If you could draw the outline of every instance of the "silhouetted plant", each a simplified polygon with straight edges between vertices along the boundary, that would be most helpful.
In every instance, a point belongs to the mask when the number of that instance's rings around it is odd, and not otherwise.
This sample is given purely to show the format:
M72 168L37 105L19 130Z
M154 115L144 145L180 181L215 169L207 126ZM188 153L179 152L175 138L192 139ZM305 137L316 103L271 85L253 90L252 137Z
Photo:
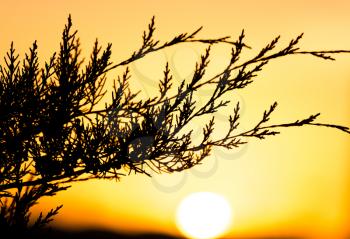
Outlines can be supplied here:
M143 35L142 46L127 59L116 64L111 63L111 43L103 50L96 40L88 64L84 65L80 57L80 46L76 31L72 31L72 24L70 16L64 29L59 52L54 54L43 68L39 68L36 43L35 42L21 64L12 44L0 69L0 195L1 199L0 228L4 231L25 231L40 228L52 220L62 206L53 209L45 215L41 214L33 223L29 223L30 209L42 197L55 195L58 191L66 190L72 182L99 178L118 179L126 172L142 173L149 175L150 171L171 173L188 169L199 163L209 155L213 146L231 149L246 143L249 138L263 139L267 136L278 134L278 128L308 125L331 127L349 133L349 128L333 124L315 123L318 114L288 123L268 125L268 121L277 104L271 106L253 128L245 131L238 129L240 117L240 106L238 101L229 119L229 130L219 139L212 139L215 121L213 117L203 128L203 138L197 145L192 142L191 131L186 128L195 118L213 114L229 104L229 100L222 100L227 94L250 85L257 75L270 60L290 55L305 54L328 60L334 60L333 55L349 51L300 51L297 45L302 35L293 40L285 47L280 50L275 50L280 37L276 38L251 59L242 62L239 58L245 47L243 30L237 41L231 41L229 37L213 39L197 39L196 36L201 28L190 34L181 34L162 44L153 39L155 29L154 17ZM139 99L138 94L129 88L130 73L127 67L124 74L114 81L112 100L101 107L99 103L105 95L106 73L121 66L126 66L152 52L185 42L199 42L209 46L196 65L191 79L183 79L172 96L170 90L174 83L169 66L165 65L164 76L159 83L159 95L145 99ZM224 70L213 77L206 78L205 72L208 65L211 46L220 43L232 45L231 58ZM208 85L213 89L203 106L196 104L194 92Z

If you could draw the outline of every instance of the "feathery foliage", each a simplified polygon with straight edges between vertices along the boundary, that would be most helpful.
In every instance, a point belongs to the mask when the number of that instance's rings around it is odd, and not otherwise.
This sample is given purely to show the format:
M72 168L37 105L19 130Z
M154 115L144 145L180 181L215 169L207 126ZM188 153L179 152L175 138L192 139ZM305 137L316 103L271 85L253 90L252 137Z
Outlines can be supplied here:
M243 62L239 60L243 50L249 48L244 42L244 30L235 42L228 37L209 39L197 39L200 28L189 34L183 33L164 43L154 40L155 25L154 17L142 37L142 46L127 59L116 64L111 63L111 43L104 50L96 41L93 47L89 62L85 65L81 59L79 39L69 17L63 32L59 51L53 55L43 68L39 67L36 41L21 63L12 43L4 59L4 65L0 67L0 198L1 202L0 221L0 230L15 231L35 230L49 223L62 206L53 209L30 223L30 209L42 197L55 195L58 191L66 190L72 182L93 179L119 179L125 172L147 174L153 171L159 173L169 173L188 169L198 164L209 155L213 146L231 149L246 143L251 138L263 139L267 136L279 134L278 128L310 125L330 127L349 133L349 128L333 124L315 123L318 114L288 123L269 125L269 119L277 106L277 102L264 112L262 118L253 128L243 132L238 130L240 118L240 106L238 101L228 121L229 129L218 139L213 139L215 117L203 125L203 139L197 144L192 142L192 131L185 128L195 119L214 113L229 105L226 95L252 84L257 75L269 61L286 56L299 54L310 55L327 60L334 60L334 55L350 51L302 51L297 47L302 35L290 41L288 45L280 50L275 50L280 37L275 38L255 56ZM111 101L101 108L99 104L106 94L105 84L107 80L106 73L118 67L127 66L151 53L179 44L199 42L208 46L195 68L191 79L184 79L179 85L175 86L168 63L165 67L163 79L159 81L159 95L152 98L138 99L138 94L129 88L130 73L127 67L124 73L114 81ZM232 46L231 58L224 70L211 78L206 78L206 71L209 61L211 47L215 44L228 44ZM205 86L210 86L213 90L203 105L199 107L193 93ZM170 91L174 86L176 93L171 96Z

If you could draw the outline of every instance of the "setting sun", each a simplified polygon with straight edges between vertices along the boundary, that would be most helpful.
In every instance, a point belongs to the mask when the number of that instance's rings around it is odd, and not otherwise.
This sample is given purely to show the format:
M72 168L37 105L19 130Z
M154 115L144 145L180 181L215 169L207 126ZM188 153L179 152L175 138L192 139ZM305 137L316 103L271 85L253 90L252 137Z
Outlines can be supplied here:
M177 211L177 224L179 228L185 236L192 238L204 239L211 238L215 238L226 231L231 221L232 214L230 205L225 198L217 194L209 192L198 192L190 195L185 198L180 204Z

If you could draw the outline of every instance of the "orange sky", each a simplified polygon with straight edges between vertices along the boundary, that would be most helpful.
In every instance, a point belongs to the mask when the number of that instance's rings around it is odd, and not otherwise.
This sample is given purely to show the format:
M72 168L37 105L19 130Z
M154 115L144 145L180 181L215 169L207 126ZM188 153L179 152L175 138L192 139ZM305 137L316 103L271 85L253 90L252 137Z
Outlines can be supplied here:
M343 238L350 233L346 226L350 220L350 167L349 158L350 136L332 129L306 127L285 130L279 135L262 141L252 140L248 146L231 152L217 151L200 166L186 172L170 175L157 175L152 179L142 175L123 177L121 182L99 181L80 183L54 197L43 200L39 207L46 210L63 202L64 207L54 223L74 227L99 226L114 230L139 231L153 231L178 234L174 220L175 210L180 200L191 192L208 191L220 193L228 199L234 211L234 222L227 235L232 236L269 236L292 235L307 238ZM245 28L248 44L254 48L246 53L251 54L278 35L282 35L282 45L303 31L305 35L300 46L308 50L331 49L350 49L350 2L338 0L284 1L270 0L260 1L256 0L232 1L227 0L177 1L115 1L109 0L91 1L74 0L51 1L45 0L27 1L21 0L13 1L1 0L1 30L0 53L2 57L12 41L22 55L34 40L38 40L40 59L48 59L51 54L58 49L60 35L69 13L72 14L74 26L79 30L84 55L88 54L96 37L104 44L111 42L113 46L113 61L117 62L125 58L140 45L142 33L152 16L156 16L157 35L159 39L166 40L179 33L193 30L200 26L204 26L201 37L237 36ZM350 125L349 95L350 91L350 55L338 56L336 62L325 61L307 56L293 56L271 62L259 76L256 82L233 98L243 100L242 126L247 127L252 126L266 108L276 100L280 103L274 119L277 123L299 119L314 113L322 112L319 121ZM170 66L179 78L190 75L196 60L204 49L186 44L154 54L130 66L134 77L133 85L142 89L148 96L156 91L154 84L160 76L166 61L171 62ZM209 74L217 72L227 60L229 48L217 47L213 52ZM225 129L225 120L218 115L218 132ZM203 93L199 98L206 99Z

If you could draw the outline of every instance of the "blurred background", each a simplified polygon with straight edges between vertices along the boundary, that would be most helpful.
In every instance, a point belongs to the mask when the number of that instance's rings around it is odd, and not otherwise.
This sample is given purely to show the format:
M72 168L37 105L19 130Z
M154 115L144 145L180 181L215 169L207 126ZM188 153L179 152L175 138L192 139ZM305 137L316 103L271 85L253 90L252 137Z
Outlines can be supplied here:
M33 212L34 217L41 210L46 211L60 204L65 204L52 225L65 230L76 230L95 229L127 234L152 233L182 236L175 222L176 209L183 198L193 192L206 191L218 193L227 199L233 211L233 220L225 234L226 238L326 238L343 239L350 235L349 223L350 219L350 136L334 129L313 127L309 126L282 130L282 134L262 141L253 139L245 146L229 152L217 149L202 164L188 171L167 175L155 175L151 178L144 175L129 175L118 181L93 181L74 184L72 188L53 197L42 199ZM244 28L246 33L246 42L252 49L246 49L241 58L250 57L277 36L282 35L281 46L287 45L291 39L304 32L304 36L299 46L305 50L350 49L350 2L345 0L302 0L288 1L266 0L168 1L123 1L103 0L47 1L1 0L1 28L0 55L4 56L12 40L22 58L34 40L38 41L40 59L42 64L58 49L62 30L70 13L82 44L82 56L87 59L96 38L105 46L112 42L112 62L119 62L129 57L142 43L141 36L152 16L156 17L156 38L164 42L180 33L193 31L201 26L205 27L198 36L204 38L213 38L230 35L235 40ZM279 102L279 107L272 118L272 123L295 121L321 111L319 122L331 123L350 126L350 55L338 55L335 62L327 61L309 56L290 56L270 62L250 87L229 96L233 102L240 101L242 108L241 128L247 129L257 123L265 110L275 101ZM134 90L141 90L145 97L156 93L166 62L168 61L176 83L191 76L196 62L205 49L203 44L182 44L148 56L130 65L133 77L131 83ZM230 47L221 45L213 47L210 65L207 72L208 78L224 68L230 56ZM216 135L224 134L227 127L227 117L234 109L230 107L216 115ZM200 137L201 127L198 123L194 127L194 137ZM207 91L198 92L199 103L205 100ZM123 69L110 72L109 77L114 80Z

